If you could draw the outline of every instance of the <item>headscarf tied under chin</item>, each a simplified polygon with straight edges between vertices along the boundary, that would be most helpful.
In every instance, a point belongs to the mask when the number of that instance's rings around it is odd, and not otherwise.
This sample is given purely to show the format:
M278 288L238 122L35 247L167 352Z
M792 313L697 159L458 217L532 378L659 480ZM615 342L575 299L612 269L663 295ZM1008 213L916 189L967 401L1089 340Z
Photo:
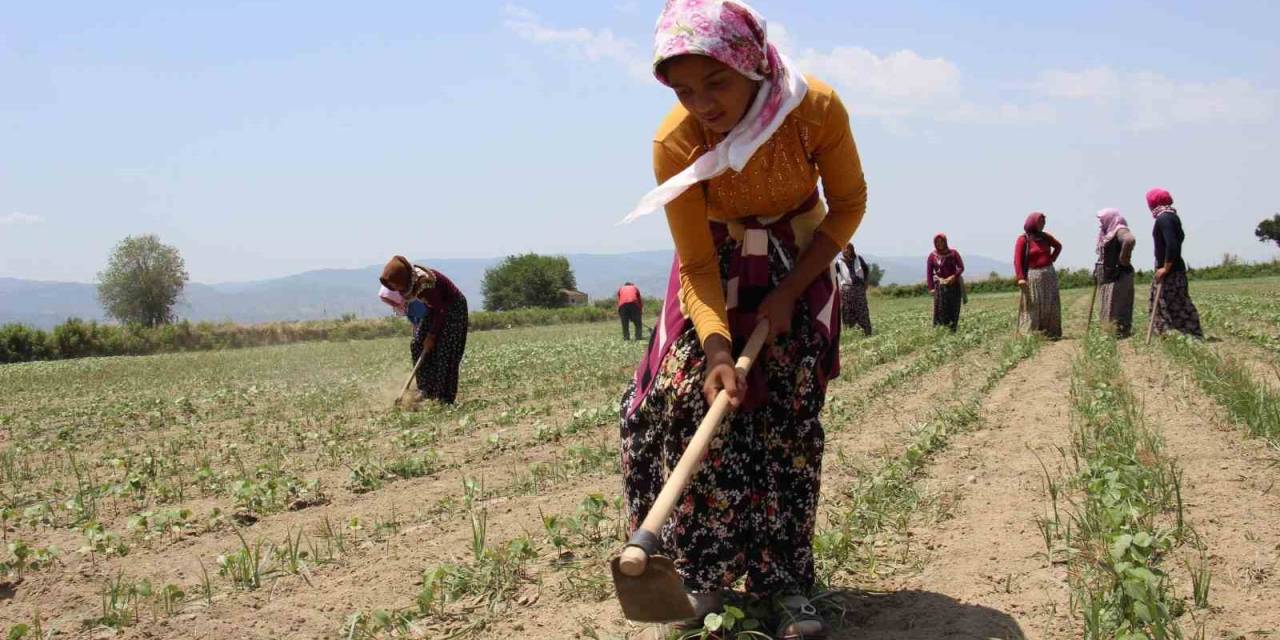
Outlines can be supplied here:
M939 233L934 236L934 250L932 253L940 259L949 255L950 255L951 251L947 237L944 233ZM943 241L944 250L941 252L938 251L936 246L939 239Z
M1122 228L1128 228L1127 222L1118 209L1109 208L1098 211L1097 216L1100 228L1097 240L1096 251L1098 255L1102 255L1103 250L1106 244L1110 242Z
M1043 235L1043 225L1046 218L1045 214L1038 212L1033 212L1024 220L1024 232L1033 238L1037 238Z
M672 58L684 55L703 55L719 61L747 78L762 82L755 99L743 118L716 147L700 156L694 163L646 194L621 223L628 223L663 207L694 185L722 174L727 170L741 171L754 154L779 128L788 114L798 106L807 93L808 85L804 78L768 39L766 21L744 2L733 0L668 0L659 18L655 35L654 73L660 82L668 84L660 71L660 64Z
M1153 218L1158 218L1162 213L1171 212L1177 213L1173 205L1173 200L1171 195L1167 190L1160 188L1154 188L1146 193L1146 199Z

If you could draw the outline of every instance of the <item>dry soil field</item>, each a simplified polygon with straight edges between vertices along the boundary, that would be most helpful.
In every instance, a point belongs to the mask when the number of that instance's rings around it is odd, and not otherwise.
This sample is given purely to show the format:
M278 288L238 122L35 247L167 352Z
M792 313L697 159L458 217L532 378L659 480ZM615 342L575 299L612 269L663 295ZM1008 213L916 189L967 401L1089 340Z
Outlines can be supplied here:
M605 324L473 333L464 366L460 405L401 413L390 405L409 364L405 339L0 366L0 508L6 549L0 549L0 628L11 638L626 638L641 629L622 620L605 566L623 536L616 445L617 400L642 350ZM826 411L827 445L817 551L824 609L837 625L836 638L1253 638L1280 635L1280 279L1192 284L1212 340L1115 341L1084 332L1087 292L1064 293L1067 338L1053 343L1013 335L1014 295L972 296L956 336L929 328L926 299L872 301L877 335L843 334L844 374L832 384Z

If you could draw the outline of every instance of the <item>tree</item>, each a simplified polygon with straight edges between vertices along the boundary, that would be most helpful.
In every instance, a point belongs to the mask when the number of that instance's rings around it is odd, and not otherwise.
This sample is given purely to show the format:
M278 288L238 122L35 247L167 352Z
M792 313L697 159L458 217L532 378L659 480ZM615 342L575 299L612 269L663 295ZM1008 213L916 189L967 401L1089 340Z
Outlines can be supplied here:
M157 236L149 234L135 237L129 235L112 250L106 269L99 273L98 298L108 315L124 323L134 323L152 327L169 323L174 319L173 308L188 279L183 259L176 248L162 244Z
M1276 213L1272 218L1261 221L1255 230L1255 234L1260 242L1273 242L1280 248L1280 213Z
M521 255L508 256L497 266L486 270L482 284L485 309L492 311L508 310L529 307L562 307L566 303L560 293L562 289L576 289L576 280L566 257L546 256L531 253Z
M867 285L870 287L879 287L885 272L881 266L874 262L869 264L867 276Z

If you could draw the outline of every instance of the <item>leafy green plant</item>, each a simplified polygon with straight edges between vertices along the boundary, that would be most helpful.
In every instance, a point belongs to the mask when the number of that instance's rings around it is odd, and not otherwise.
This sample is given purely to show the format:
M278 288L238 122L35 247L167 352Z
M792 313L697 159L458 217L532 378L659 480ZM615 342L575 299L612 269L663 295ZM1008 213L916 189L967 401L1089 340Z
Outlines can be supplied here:
M1071 391L1073 414L1073 457L1077 464L1076 488L1084 494L1071 516L1076 535L1072 542L1071 568L1072 602L1082 619L1085 638L1182 638L1176 619L1180 612L1179 604L1169 597L1167 577L1159 562L1176 544L1178 529L1161 529L1156 516L1174 508L1174 499L1181 493L1174 486L1178 474L1174 462L1164 457L1160 435L1146 426L1139 408L1123 378L1114 339L1095 330L1086 336L1083 352L1074 361Z

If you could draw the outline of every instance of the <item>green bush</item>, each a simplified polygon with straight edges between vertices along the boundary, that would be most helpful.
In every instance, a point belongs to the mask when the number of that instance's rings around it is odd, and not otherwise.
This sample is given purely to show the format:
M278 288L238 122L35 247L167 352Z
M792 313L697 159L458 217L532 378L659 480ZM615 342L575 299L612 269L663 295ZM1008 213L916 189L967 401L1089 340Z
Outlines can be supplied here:
M611 311L616 314L617 304L616 296L611 296L596 299L592 302L592 306L602 309ZM661 309L663 302L663 298L658 298L644 297L642 304L644 310L656 312Z
M566 302L560 293L562 289L576 290L576 280L568 259L562 256L544 256L528 252L528 254L508 256L498 265L486 270L482 283L484 309L492 311L516 310L523 308L558 308L566 306Z
M6 325L0 328L0 362L16 362L49 359L48 338L45 332L28 328L22 325Z
M102 352L101 333L96 322L86 323L77 318L71 318L62 324L57 326L49 336L48 341L49 349L61 358L68 358L98 355Z
M73 318L47 332L16 324L0 326L0 364L93 356L136 355L171 352L232 349L324 340L333 341L365 340L410 335L409 325L403 318L389 317L359 320L348 317L338 320L269 323L256 325L181 321L177 323L150 328L139 325L104 325ZM617 317L615 309L588 306L553 309L535 308L495 312L481 311L470 314L470 331L480 331L518 327L595 322L613 320ZM661 301L646 301L647 308L659 309Z

